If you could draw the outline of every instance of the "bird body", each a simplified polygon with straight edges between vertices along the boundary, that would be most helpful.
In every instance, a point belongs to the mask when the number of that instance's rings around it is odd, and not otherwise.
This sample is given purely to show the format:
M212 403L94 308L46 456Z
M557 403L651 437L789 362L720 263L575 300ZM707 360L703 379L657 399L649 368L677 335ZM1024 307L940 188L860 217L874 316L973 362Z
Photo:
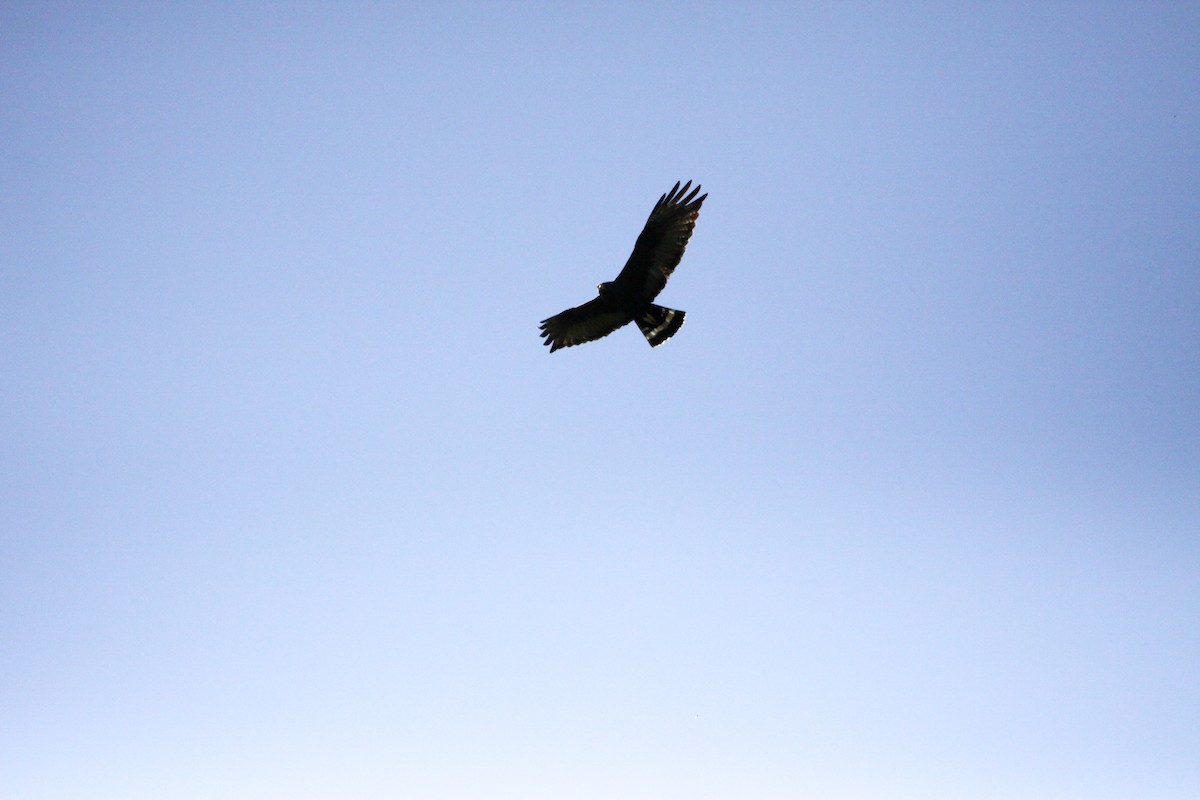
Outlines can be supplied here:
M673 336L683 324L685 312L656 305L652 302L665 286L667 280L681 259L707 194L698 196L701 186L691 189L691 181L682 186L677 182L671 191L661 196L650 215L625 266L614 280L599 284L597 297L579 306L569 309L540 322L541 335L550 352L601 338L631 322L635 322L651 346L655 347Z

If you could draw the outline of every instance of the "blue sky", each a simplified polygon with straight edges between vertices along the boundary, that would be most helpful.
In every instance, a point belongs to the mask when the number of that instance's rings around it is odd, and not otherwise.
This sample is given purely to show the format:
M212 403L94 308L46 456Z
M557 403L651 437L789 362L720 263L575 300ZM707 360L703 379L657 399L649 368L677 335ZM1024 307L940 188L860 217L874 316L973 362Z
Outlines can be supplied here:
M0 795L27 798L1034 798L1195 798L1200 769L1200 13L1193 4L171 4L4 3L0 8L0 235ZM687 178L710 192L687 252L660 301L689 313L681 333L653 351L634 329L548 356L536 322L588 298L619 270L657 196Z

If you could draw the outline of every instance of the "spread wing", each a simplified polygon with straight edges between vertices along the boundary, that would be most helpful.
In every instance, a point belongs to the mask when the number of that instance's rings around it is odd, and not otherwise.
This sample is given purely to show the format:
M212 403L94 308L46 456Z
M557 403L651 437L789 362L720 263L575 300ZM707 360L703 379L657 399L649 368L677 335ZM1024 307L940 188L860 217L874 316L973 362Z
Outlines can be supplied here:
M688 194L691 180L681 187L678 181L670 192L660 197L636 242L633 252L614 283L632 295L645 302L652 301L664 287L669 277L681 259L707 194L696 197L700 191L699 184Z
M602 297L598 297L582 305L566 310L541 322L541 335L552 352L562 347L567 347L595 340L604 337L628 323L634 318L630 313L616 309Z

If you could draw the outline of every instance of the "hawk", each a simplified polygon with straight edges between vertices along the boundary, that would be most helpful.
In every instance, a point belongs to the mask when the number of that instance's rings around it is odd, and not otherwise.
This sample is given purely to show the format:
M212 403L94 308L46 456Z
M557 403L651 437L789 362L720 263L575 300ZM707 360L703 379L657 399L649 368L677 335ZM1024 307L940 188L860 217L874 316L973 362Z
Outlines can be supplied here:
M652 303L681 259L707 194L697 196L701 190L699 184L688 194L691 184L690 180L682 186L677 182L671 191L661 196L651 212L628 260L614 281L598 284L598 297L540 322L541 335L550 352L602 338L634 320L652 347L660 345L676 333L684 322L685 312L664 307Z

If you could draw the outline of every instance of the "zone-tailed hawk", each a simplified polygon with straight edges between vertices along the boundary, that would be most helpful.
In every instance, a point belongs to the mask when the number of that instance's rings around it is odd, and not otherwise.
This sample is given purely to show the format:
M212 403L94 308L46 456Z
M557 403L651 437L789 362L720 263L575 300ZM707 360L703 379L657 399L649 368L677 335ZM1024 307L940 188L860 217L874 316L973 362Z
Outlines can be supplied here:
M564 311L541 322L541 335L552 352L563 347L569 347L601 338L634 320L652 347L658 346L676 333L684 322L685 312L663 307L652 303L680 261L707 193L698 197L699 185L688 194L690 181L680 187L678 181L671 191L661 196L651 213L626 264L615 280L597 285L599 296L582 305Z

